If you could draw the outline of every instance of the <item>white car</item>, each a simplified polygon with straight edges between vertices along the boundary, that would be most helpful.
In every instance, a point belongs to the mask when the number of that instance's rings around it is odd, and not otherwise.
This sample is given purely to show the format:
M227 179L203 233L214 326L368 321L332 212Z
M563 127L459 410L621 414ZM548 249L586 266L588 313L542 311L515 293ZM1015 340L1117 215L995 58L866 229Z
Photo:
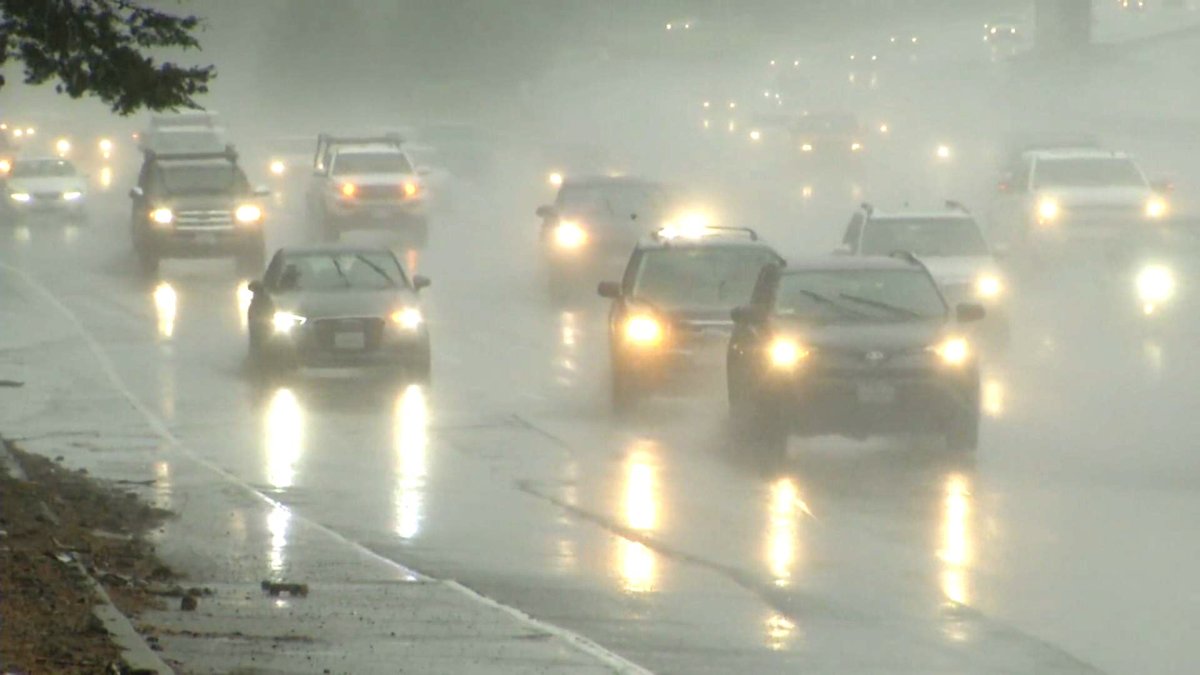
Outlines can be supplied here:
M996 255L987 242L978 224L966 209L950 201L943 211L902 211L883 213L866 204L853 216L847 228L839 253L844 255L867 256L889 256L899 253L910 253L922 262L940 287L950 306L965 303L982 304L987 310L990 317L1002 313L1007 287Z
M5 184L6 206L9 211L19 216L35 212L60 213L78 219L83 217L86 198L86 177L80 174L70 161L56 157L39 157L35 158L20 158L14 161Z

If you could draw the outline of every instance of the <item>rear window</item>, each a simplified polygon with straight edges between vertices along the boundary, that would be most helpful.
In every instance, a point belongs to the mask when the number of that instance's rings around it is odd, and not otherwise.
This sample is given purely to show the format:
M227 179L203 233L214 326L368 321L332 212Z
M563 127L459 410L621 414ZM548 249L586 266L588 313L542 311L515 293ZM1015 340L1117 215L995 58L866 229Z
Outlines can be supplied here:
M363 153L341 152L336 155L333 161L332 175L377 174L408 174L413 173L413 168L405 154L380 152L376 153Z

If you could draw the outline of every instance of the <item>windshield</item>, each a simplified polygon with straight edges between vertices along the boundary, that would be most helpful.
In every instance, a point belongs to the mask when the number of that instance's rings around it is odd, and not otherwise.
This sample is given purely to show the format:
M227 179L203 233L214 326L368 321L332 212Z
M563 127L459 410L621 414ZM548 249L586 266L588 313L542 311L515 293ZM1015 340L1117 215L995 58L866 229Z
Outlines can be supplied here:
M898 251L907 251L919 256L988 256L988 248L977 226L972 220L963 218L938 218L934 219L892 219L871 221L864 229L861 251L864 255L890 255Z
M1035 188L1058 187L1146 187L1146 181L1136 165L1129 158L1086 158L1082 159L1066 159L1038 160L1033 184Z
M294 254L285 259L279 285L282 289L312 291L337 290L380 290L406 286L405 276L394 256L387 252L347 252L334 254L326 253Z
M343 152L336 155L332 169L332 175L375 174L408 174L413 173L413 168L405 155L398 153L347 153Z
M247 179L237 167L227 163L208 165L179 165L164 167L161 172L164 186L168 193L216 193L247 192L249 188Z
M64 160L49 159L45 160L26 160L17 162L12 166L11 176L15 178L48 177L63 177L76 175L75 167L69 162Z
M659 186L647 184L609 185L585 185L566 185L559 191L557 199L560 212L571 215L586 217L590 216L599 220L626 219L633 215L657 214L663 212L667 205L667 194Z
M923 272L906 270L819 270L787 274L781 278L776 298L776 312L782 316L792 316L819 323L840 323L944 319L947 309L931 280Z
M765 249L748 247L712 248L668 248L643 252L633 284L632 294L635 299L648 302L660 308L713 309L731 308L748 301L763 267L777 260L773 253Z

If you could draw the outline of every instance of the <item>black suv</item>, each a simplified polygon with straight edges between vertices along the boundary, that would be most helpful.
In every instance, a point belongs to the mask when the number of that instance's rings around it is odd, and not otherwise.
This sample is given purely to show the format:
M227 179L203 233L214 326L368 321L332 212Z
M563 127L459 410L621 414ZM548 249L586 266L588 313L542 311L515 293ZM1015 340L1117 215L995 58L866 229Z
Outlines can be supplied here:
M129 192L132 202L131 231L134 248L145 273L156 273L161 258L235 256L241 272L256 273L262 269L265 256L264 241L264 212L259 200L270 192L264 189L253 190L231 147L223 152L214 153L160 154L146 151L137 186Z
M767 458L778 459L785 453L788 436L844 435L860 439L872 435L931 432L944 434L949 449L972 450L977 446L979 417L979 371L971 347L954 325L983 319L983 306L961 303L951 312L929 272L916 258L904 254L893 257L834 258L763 269L749 304L733 310L734 328L727 354L728 393L735 430Z
M734 228L706 228L690 231L669 227L658 231L638 243L630 257L622 282L604 282L599 285L600 296L613 299L610 317L610 340L612 364L612 401L617 412L628 411L649 391L687 382L686 375L704 370L703 366L710 360L713 372L719 370L723 348L731 328L730 309L746 303L763 267L783 264L780 255L760 240L754 230Z

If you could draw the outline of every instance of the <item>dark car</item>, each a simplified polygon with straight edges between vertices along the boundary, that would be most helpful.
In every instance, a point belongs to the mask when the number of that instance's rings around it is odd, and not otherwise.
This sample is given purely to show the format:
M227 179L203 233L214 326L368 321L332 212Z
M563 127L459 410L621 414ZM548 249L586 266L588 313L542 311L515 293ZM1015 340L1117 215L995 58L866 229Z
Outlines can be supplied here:
M835 161L846 162L856 160L865 152L864 140L865 132L857 117L853 113L845 112L803 114L792 124L791 133L795 147L801 159L817 161Z
M252 298L248 311L249 352L252 363L272 370L299 367L358 367L379 368L389 372L402 370L424 380L430 376L430 340L417 293L429 285L429 280L420 276L408 277L392 251L381 247L332 246L281 248L273 257L262 280L250 283Z
M748 301L752 288L764 266L782 264L782 258L750 229L708 228L694 232L673 231L667 227L639 243L629 260L623 281L600 283L599 294L613 300L610 315L610 338L612 365L612 399L616 411L630 410L646 393L689 382L687 376L699 373L707 362L717 372L731 327L730 310Z
M554 204L537 208L536 215L542 219L541 240L552 291L557 294L565 291L573 283L586 280L590 284L596 279L615 273L628 258L629 252L641 237L659 227L673 205L673 194L660 183L637 178L603 176L568 179L560 186Z
M783 456L789 435L811 436L837 434L856 438L901 433L942 433L951 449L968 450L977 447L979 416L979 371L971 347L955 325L981 319L985 310L979 305L963 304L951 312L929 272L912 256L872 258L834 258L765 269L757 283L750 303L733 311L735 323L727 354L727 383L731 414L738 433L769 459Z
M129 192L132 201L131 230L134 249L145 272L156 273L161 258L235 256L240 270L255 273L262 268L264 256L264 211L259 200L270 191L252 188L232 149L217 153L161 154L147 151L136 187Z

